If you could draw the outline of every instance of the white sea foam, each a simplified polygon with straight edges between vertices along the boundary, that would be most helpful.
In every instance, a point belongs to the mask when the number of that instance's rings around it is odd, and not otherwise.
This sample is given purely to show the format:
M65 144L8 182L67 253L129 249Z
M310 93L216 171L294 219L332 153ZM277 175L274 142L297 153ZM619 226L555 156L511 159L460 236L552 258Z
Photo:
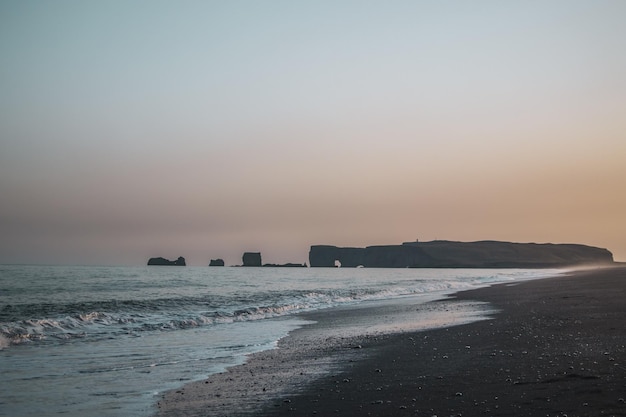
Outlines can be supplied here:
M384 300L413 295L428 295L424 300L446 293L497 282L512 282L552 274L557 271L517 270L417 270L281 268L99 268L77 267L0 267L0 360L3 364L3 378L0 382L0 390L11 401L6 413L23 416L60 413L70 416L139 416L151 414L152 393L179 385L181 379L191 380L242 362L246 354L275 347L278 340L290 330L305 324L293 314L338 306L349 306L372 300ZM37 409L38 404L46 404L46 410ZM122 390L119 383L122 379L127 382Z
M10 346L11 342L9 339L2 335L0 335L0 350L3 349L4 349Z

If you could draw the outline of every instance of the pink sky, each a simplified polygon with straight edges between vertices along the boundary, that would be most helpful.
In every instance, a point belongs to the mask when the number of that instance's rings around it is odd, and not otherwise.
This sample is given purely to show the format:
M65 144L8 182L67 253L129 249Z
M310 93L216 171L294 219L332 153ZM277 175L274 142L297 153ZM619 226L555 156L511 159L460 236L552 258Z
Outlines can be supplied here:
M311 2L103 2L4 3L0 5L0 196L0 263L144 264L150 256L185 257L191 265L206 265L211 258L224 258L228 264L240 263L243 250L262 251L264 262L305 262L310 244L358 246L438 239L469 241L488 239L522 242L579 243L608 248L619 261L626 261L626 34L624 1L516 1L512 2L331 1Z

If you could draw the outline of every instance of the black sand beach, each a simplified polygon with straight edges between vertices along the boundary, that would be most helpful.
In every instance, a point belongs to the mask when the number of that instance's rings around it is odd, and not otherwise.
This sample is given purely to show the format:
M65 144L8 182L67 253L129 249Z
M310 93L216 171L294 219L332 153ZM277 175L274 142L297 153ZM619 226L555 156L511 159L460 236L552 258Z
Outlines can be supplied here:
M318 322L295 332L280 342L278 349L254 355L247 364L168 393L159 403L159 416L222 416L245 415L274 416L328 416L333 415L380 416L625 416L626 410L626 266L575 272L559 277L491 287L458 293L450 300L415 306L407 302L364 309L347 309L303 315ZM458 324L469 303L486 302L499 311L490 313L492 319L433 330L417 331L411 317L428 317L428 310L443 309L450 314L449 325Z

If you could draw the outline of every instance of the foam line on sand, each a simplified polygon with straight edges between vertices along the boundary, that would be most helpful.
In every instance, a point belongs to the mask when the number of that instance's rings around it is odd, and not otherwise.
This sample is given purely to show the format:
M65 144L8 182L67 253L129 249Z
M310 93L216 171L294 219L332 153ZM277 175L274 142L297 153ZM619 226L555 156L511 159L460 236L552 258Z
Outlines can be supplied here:
M245 415L289 416L372 415L451 416L626 415L626 267L616 267L577 272L557 277L511 284L502 284L458 293L451 299L424 304L410 299L361 307L330 310L302 315L316 323L293 332L279 343L279 348L253 355L246 364L167 393L159 402L159 416L222 416ZM430 317L437 329L424 330L420 327Z

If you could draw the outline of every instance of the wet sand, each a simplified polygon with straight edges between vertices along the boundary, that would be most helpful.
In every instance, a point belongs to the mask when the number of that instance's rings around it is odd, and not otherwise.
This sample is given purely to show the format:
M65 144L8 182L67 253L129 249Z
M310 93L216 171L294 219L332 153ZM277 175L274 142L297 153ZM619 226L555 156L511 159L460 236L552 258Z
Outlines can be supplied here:
M626 266L577 272L560 277L490 287L458 293L450 300L415 305L410 299L359 308L335 310L302 315L318 323L296 331L280 342L278 349L253 355L247 364L167 393L159 403L159 416L222 416L245 415L272 416L333 416L337 415L376 416L626 416ZM429 323L451 327L420 331L415 318L435 317L432 313L446 311L447 323ZM467 312L475 307L482 308L491 319L461 325ZM488 311L484 301L499 312Z

